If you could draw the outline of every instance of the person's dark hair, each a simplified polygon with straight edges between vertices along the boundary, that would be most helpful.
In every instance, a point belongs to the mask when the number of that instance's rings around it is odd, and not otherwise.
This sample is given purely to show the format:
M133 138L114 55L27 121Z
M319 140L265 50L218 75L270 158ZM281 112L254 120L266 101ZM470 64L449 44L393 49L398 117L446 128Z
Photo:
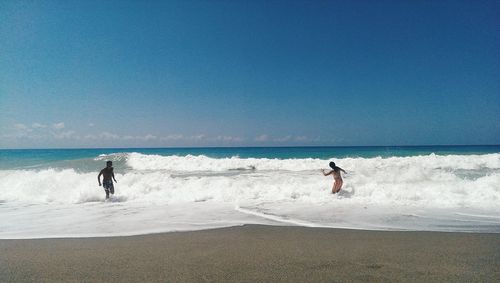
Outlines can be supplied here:
M336 166L334 162L330 162L329 165L331 168L335 170L336 168Z
M112 165L112 161L107 161L106 164L107 166L111 166Z

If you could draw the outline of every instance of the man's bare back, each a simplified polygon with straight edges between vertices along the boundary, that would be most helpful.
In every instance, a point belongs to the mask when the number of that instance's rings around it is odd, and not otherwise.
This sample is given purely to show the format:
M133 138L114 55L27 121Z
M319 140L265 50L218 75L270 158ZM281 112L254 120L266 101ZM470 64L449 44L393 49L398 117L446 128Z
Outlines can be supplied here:
M102 169L99 174L103 176L103 182L110 181L111 181L113 176L114 176L113 168L111 167L112 168L105 167L107 168Z
M104 187L106 195L106 199L110 198L109 197L109 193L114 194L114 190L113 179L115 183L116 182L117 182L115 178L111 161L107 161L106 164L106 168L102 169L97 177L98 179L99 186L101 186L101 182L100 179L101 175L103 176L103 180L102 185Z

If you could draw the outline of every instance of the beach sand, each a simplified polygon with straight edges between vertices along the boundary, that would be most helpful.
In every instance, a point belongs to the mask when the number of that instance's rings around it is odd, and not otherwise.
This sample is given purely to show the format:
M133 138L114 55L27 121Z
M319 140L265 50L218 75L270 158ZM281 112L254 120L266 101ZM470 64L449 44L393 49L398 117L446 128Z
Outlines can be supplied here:
M335 282L358 281L372 282L393 281L415 281L422 282L451 281L500 282L500 234L453 233L431 232L396 232L251 225L244 226L191 232L180 232L124 237L11 240L0 240L0 281L117 281L242 281L246 282L281 281L315 282L322 281Z

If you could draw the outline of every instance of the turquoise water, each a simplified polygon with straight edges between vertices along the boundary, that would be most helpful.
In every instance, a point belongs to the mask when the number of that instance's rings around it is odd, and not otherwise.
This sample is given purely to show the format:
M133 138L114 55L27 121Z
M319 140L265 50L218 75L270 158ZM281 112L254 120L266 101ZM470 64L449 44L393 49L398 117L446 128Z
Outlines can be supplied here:
M323 159L357 157L369 158L376 157L404 157L434 154L441 155L464 155L496 153L500 153L500 145L485 145L477 146L375 146L353 147L223 147L201 148L117 148L95 149L38 149L0 150L0 169L17 169L35 167L54 164L63 161L93 158L103 154L136 152L142 154L167 156L176 155L180 156L193 155L202 155L214 158L241 157L239 158L269 158L286 159L295 158L299 159L306 158L316 158Z

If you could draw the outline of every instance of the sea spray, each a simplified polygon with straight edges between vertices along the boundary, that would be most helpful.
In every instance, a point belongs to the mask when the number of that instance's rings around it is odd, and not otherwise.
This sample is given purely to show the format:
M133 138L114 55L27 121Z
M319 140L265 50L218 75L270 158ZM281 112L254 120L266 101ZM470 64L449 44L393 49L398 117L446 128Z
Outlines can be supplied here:
M500 232L500 154L448 155L433 154L403 157L337 158L336 162L349 173L344 175L344 187L340 195L331 195L332 178L320 175L319 169L327 167L329 159L311 158L251 158L231 157L215 158L202 155L163 155L132 152L100 155L91 158L65 161L63 166L40 167L35 169L18 169L0 170L0 237L39 237L44 236L123 235L167 231L201 229L251 223L294 225L302 223L307 226L394 230L479 231ZM105 203L103 189L97 185L97 174L105 159L120 162L116 175L117 181L115 199ZM29 220L47 218L54 220L47 222ZM92 165L97 167L94 173L86 169Z

